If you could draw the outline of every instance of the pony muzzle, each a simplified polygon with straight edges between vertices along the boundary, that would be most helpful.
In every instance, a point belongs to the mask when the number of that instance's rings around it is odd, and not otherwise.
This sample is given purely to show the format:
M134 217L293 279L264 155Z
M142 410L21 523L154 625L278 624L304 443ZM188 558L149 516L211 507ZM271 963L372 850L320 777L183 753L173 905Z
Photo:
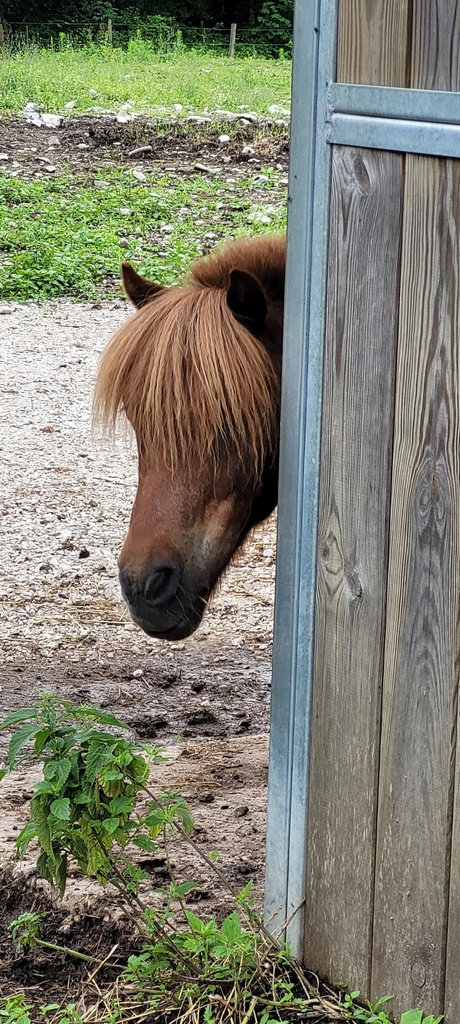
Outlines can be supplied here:
M200 580L195 580L192 585L185 585L180 567L172 562L162 562L139 573L134 573L125 565L120 565L119 576L122 593L133 621L138 625L150 636L158 639L179 640L191 635L199 625L207 603L208 589Z

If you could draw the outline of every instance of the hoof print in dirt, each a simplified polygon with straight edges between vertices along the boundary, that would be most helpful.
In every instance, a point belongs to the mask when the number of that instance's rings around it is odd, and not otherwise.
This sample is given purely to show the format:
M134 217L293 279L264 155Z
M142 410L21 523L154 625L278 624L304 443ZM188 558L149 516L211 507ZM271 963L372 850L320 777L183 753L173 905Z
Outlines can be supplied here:
M161 731L167 729L169 724L168 719L160 715L150 718L135 719L131 723L132 727L141 739L155 739Z

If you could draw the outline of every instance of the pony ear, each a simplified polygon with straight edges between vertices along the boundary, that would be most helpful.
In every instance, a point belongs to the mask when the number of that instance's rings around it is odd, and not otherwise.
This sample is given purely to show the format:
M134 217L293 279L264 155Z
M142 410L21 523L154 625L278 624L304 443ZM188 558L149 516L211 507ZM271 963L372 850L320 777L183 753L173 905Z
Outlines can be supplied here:
M140 276L128 262L122 263L122 279L125 292L128 298L135 307L139 309L154 299L160 292L164 290L162 286L152 282Z
M262 287L255 277L244 271L235 269L230 272L230 283L227 292L227 298L228 306L236 316L243 319L259 330L263 328L267 312L267 302Z

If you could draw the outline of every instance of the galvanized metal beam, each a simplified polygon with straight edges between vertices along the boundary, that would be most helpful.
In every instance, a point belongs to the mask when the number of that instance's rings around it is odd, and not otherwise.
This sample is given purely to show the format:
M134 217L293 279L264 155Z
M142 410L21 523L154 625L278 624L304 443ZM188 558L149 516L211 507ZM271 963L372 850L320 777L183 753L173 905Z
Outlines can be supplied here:
M381 117L441 123L460 124L460 93L431 90L408 89L332 83L328 91L328 102L330 114L350 114L374 117Z
M460 158L460 124L413 121L401 119L333 113L331 117L327 135L329 143L368 148L442 157Z
M269 772L265 905L267 926L275 933L283 932L294 954L302 958L304 937L303 906L305 895L310 727L313 661L319 473L330 178L330 148L327 144L327 89L334 77L337 30L337 0L296 0L294 13L293 96L291 126L291 154L289 184L283 376L277 560Z

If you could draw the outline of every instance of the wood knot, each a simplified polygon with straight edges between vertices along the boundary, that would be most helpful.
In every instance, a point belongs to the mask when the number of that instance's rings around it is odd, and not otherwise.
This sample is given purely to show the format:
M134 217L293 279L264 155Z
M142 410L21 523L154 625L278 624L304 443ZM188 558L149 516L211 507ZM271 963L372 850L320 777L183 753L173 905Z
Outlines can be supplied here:
M363 591L362 585L358 574L355 568L347 561L344 566L344 577L353 598L358 599L362 597Z
M353 176L356 184L360 192L365 196L369 195L371 188L371 182L368 170L362 157L360 154L356 154L353 159Z
M421 988L425 985L426 979L426 969L424 964L419 960L415 960L411 967L411 979L413 983L416 987Z

